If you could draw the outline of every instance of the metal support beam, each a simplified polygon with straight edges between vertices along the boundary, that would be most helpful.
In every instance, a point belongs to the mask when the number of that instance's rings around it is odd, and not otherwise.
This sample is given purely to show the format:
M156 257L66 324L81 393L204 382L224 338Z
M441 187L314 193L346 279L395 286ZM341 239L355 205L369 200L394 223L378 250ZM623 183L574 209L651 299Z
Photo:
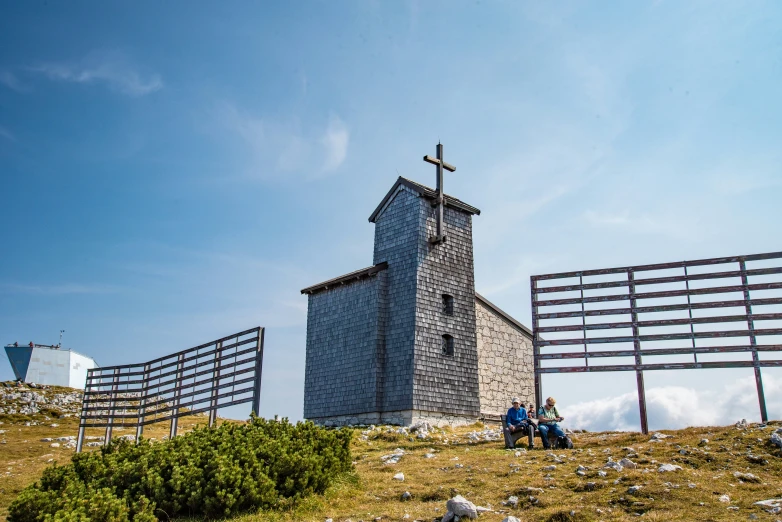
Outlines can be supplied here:
M149 371L150 365L146 364L144 367L144 375L143 373L144 386L141 392L139 401L138 416L136 434L136 444L138 444L143 434L143 431L145 415L146 398L148 390L146 383L149 378Z
M258 335L256 360L255 365L255 378L252 405L252 412L257 416L259 415L261 387L261 381L263 360L264 338L265 328L261 328Z
M533 341L533 355L534 387L536 411L542 404L542 398L543 394L542 387L542 382L540 369L541 365L538 327L539 329L539 322L536 303L537 299L537 280L531 276L531 302L533 334L532 343Z
M212 384L208 426L213 427L216 421L218 406L218 400L220 376L220 369L222 353L222 341L219 341L216 345L214 366Z
M761 417L761 422L766 423L768 419L761 373L754 324L750 294L750 284L749 286L745 260L743 258L739 261L743 291L750 343L752 350L752 357L758 397Z
M641 366L642 364L640 337L638 325L638 320L636 308L637 304L635 294L634 272L631 268L627 273L629 283L628 287L630 296L632 331L636 366ZM643 370L636 370L637 390L638 395L641 429L642 433L648 434L648 426L644 379Z
M173 407L171 414L171 421L169 439L176 438L179 413L179 408L181 389L178 385L174 390ZM181 383L182 377L182 370L184 363L185 354L180 354L178 357L176 379L177 383Z
M77 438L76 454L82 452L85 434L86 412L85 407L86 403L87 393L91 388L91 376L93 372L93 369L88 369L84 392L82 400L82 406L80 414L79 427Z
M106 429L104 440L104 446L108 446L111 440L115 411L116 401L119 379L119 369L114 369L111 388L111 398L109 404L109 408L108 423Z

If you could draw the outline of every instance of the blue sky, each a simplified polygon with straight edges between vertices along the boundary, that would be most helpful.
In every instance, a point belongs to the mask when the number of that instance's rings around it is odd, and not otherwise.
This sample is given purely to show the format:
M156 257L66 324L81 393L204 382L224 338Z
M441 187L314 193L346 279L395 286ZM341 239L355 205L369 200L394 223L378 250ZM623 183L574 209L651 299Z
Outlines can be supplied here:
M396 2L208 3L61 4L5 1L0 18L0 191L6 208L0 227L0 342L54 343L65 328L65 344L108 365L144 360L257 325L267 326L262 413L301 418L306 307L300 288L371 264L373 227L366 219L399 174L432 185L435 170L420 160L441 139L447 160L459 168L446 179L446 191L483 210L474 220L476 289L524 323L529 325L529 274L782 250L779 231L782 212L782 6L777 2ZM550 381L563 401L595 400L634 391L630 375L610 380ZM705 387L747 376L739 371L696 376L681 373L646 377L651 386L694 385ZM0 379L13 377L3 357ZM767 370L770 381L782 382L782 374Z

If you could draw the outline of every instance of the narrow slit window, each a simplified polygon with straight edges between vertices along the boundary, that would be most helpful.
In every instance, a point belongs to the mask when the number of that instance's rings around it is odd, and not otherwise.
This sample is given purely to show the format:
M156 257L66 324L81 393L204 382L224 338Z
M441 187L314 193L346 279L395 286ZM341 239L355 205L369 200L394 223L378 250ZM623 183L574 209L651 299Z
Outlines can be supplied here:
M446 315L452 316L454 313L454 300L453 296L446 294L442 294L443 306L443 310Z
M454 338L450 335L446 334L442 336L442 354L448 356L454 356Z

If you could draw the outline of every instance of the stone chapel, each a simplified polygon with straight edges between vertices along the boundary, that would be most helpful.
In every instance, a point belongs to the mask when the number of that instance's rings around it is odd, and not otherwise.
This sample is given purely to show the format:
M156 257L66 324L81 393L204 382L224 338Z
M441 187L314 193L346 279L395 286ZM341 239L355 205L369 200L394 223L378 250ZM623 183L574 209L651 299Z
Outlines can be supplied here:
M352 424L386 424L409 425L424 421L437 425L470 423L480 419L495 420L510 407L511 396L520 396L525 404L534 398L532 331L477 293L474 284L472 217L481 214L479 209L442 192L442 166L438 174L438 191L400 176L368 219L375 225L373 265L301 290L308 296L304 417L317 423L332 426ZM443 161L446 170L455 169ZM431 164L440 161L425 157ZM438 159L443 150L438 145Z

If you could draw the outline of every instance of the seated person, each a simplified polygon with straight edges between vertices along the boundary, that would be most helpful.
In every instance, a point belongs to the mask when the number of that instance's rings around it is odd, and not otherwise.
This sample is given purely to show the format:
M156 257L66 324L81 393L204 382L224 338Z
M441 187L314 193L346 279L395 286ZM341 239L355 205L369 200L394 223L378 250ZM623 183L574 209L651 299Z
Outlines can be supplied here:
M534 427L529 421L526 410L518 397L512 398L512 406L508 411L506 417L506 429L512 434L520 431L527 434L529 439L529 447L533 448L532 437L534 431ZM506 446L513 447L512 443L514 438L512 437L506 437ZM511 440L511 444L507 443Z
M565 419L559 415L555 406L556 401L552 396L546 399L545 404L538 409L538 417L539 423L537 427L541 435L543 445L545 449L550 449L549 439L548 436L550 431L558 437L566 437L565 433L557 423Z

